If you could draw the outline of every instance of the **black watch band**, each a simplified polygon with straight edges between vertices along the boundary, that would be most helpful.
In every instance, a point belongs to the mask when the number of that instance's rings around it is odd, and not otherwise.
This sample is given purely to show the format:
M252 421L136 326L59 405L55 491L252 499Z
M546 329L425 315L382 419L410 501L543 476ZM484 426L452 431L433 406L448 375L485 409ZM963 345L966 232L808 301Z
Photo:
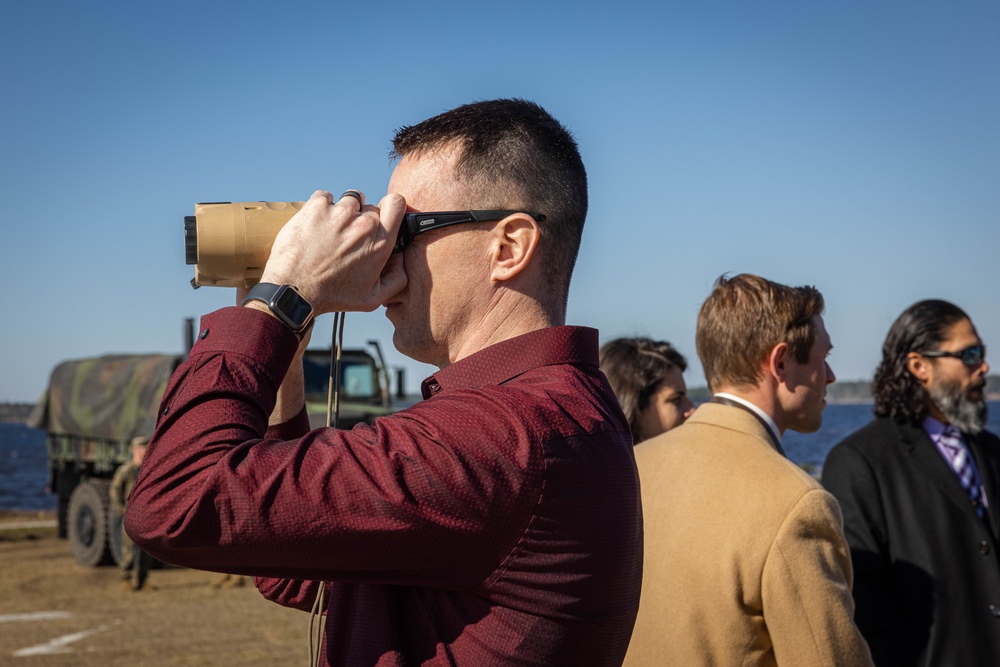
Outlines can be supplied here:
M242 303L244 306L250 301L258 300L266 304L270 311L274 315L293 332L300 334L306 330L312 322L314 315L314 307L290 285L278 285L270 283L258 283L251 288Z

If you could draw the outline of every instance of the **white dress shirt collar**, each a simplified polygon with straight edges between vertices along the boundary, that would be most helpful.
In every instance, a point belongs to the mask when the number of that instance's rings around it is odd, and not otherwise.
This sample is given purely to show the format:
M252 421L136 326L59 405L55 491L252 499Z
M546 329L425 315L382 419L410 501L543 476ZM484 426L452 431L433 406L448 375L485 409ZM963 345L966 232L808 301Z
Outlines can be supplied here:
M781 435L776 424L770 415L769 415L757 406L750 402L744 399L728 393L718 391L715 395L738 403L746 407L763 419L774 437L776 443L780 443L781 439Z

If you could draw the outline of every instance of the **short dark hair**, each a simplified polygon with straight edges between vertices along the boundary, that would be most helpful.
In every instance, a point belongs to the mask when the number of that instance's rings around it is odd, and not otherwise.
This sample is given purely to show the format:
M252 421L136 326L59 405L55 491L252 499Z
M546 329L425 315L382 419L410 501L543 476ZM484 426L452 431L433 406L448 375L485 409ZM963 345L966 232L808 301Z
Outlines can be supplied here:
M874 411L877 417L889 417L900 423L920 424L927 414L928 395L924 388L908 369L907 358L910 352L934 351L946 339L948 330L958 322L969 319L968 315L959 307L947 301L934 299L920 301L907 308L893 323L883 344L882 359L873 379L872 390L875 401Z
M800 363L807 363L816 335L814 318L822 314L825 300L813 286L790 287L750 274L741 274L730 278L721 276L700 310L697 323L696 344L710 391L717 391L720 386L753 386L761 379L761 364L773 348L782 342L787 343L795 360Z
M686 359L668 342L642 337L616 338L604 344L599 351L600 367L606 376L627 418L635 444L642 440L638 428L639 414L649 406L651 397L655 394L671 369L677 366L683 373L687 368Z
M588 207L587 176L577 145L571 133L538 104L520 99L499 99L463 105L417 124L397 129L393 143L393 157L439 149L456 142L462 148L457 164L457 174L480 199L465 203L471 209L517 209L545 214L546 219L540 223L541 239L539 246L545 277L553 288L562 292L562 307L566 302L571 277L578 253Z

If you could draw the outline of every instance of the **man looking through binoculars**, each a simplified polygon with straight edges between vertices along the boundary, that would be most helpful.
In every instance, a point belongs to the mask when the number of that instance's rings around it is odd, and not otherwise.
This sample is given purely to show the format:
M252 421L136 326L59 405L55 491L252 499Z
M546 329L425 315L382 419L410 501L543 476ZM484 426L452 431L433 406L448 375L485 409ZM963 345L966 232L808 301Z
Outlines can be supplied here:
M520 99L468 104L397 132L394 145L399 161L377 208L354 190L337 199L318 191L279 233L257 289L242 308L226 308L203 318L199 340L165 392L160 419L127 513L126 528L140 546L167 562L258 577L257 585L267 598L308 611L321 588L329 593L322 664L620 664L637 612L641 576L642 522L629 427L598 365L598 332L564 325L567 294L587 209L586 174L573 137L541 107ZM315 313L374 310L381 304L395 328L394 343L402 353L442 369L422 383L423 403L348 431L308 430L302 389L301 338Z

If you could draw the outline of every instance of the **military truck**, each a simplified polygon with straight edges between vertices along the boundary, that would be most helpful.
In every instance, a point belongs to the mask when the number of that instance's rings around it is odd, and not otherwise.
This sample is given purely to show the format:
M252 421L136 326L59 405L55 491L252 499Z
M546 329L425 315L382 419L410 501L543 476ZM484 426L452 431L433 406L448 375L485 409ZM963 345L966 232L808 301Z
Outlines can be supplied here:
M171 375L185 357L180 355L148 354L142 355L113 355L62 362L53 371L47 388L28 421L31 426L45 430L50 472L49 488L58 498L58 536L68 539L75 561L87 567L122 562L120 517L109 511L109 487L116 468L129 458L132 438L152 436L161 399ZM405 400L403 371L397 370L397 392L390 396L388 372L377 341L369 341L378 359L365 349L342 350L339 428L347 428L397 410L412 402ZM330 350L308 350L304 358L307 406L312 427L325 426L331 362Z

